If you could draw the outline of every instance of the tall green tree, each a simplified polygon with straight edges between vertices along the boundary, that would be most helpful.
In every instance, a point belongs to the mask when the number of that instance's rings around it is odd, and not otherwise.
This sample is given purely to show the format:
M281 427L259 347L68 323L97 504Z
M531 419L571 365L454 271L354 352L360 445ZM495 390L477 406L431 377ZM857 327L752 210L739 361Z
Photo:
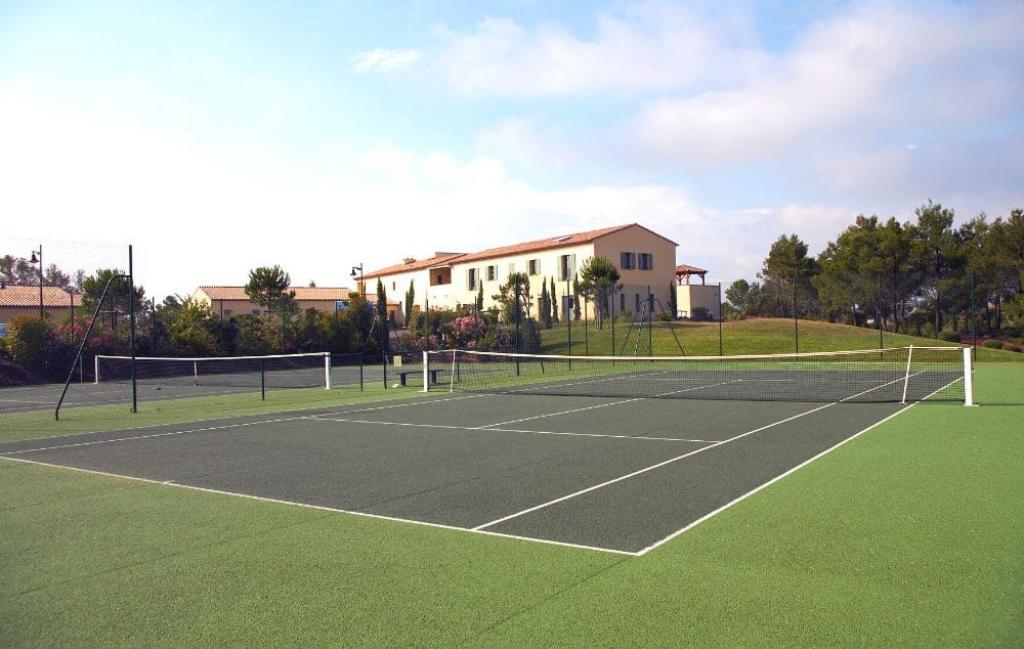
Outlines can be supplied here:
M250 270L248 279L244 291L251 301L266 308L272 312L285 312L290 302L294 301L295 293L289 290L290 284L290 275L277 265L267 267L258 267Z
M579 285L579 280L578 273L574 273L574 276L572 284L573 308L573 319L579 321L581 317L581 295Z
M555 281L553 276L550 281L550 288L549 297L551 306L550 307L551 315L550 317L552 322L560 322L558 305Z
M930 303L934 319L934 335L938 335L943 329L943 299L950 273L962 260L952 226L955 216L953 211L943 208L940 204L929 201L927 205L918 208L915 212L917 219L916 227L917 237L914 243L914 251L919 267L923 274L921 286L924 295Z
M818 270L816 261L808 256L808 246L795 234L781 236L773 243L759 275L763 281L762 289L765 294L765 306L770 310L769 316L792 317L794 308L798 308L802 313L814 312L817 304L816 293L811 280Z
M85 278L82 284L82 307L89 313L95 310L97 304L108 282L109 287L101 314L106 313L109 317L110 326L116 329L119 317L123 318L128 315L130 302L134 298L134 308L137 313L141 313L146 292L142 286L135 286L134 295L129 297L129 280L126 273L118 269L98 269L94 274Z
M505 323L512 323L516 321L516 286L518 290L519 320L524 320L530 317L530 285L529 276L525 273L513 271L499 287L498 293L493 295L492 299L498 303L499 318Z
M483 311L484 305L484 296L483 283L482 281L478 283L478 292L476 298L475 305L478 313Z
M410 281L409 287L405 295L404 316L405 326L408 327L412 321L413 313L413 306L415 298L415 293L414 282Z
M603 327L604 320L610 313L611 300L615 291L621 288L619 282L621 277L619 271L609 259L600 256L588 258L579 270L581 292L588 297L595 304L595 313L597 317L597 325L599 329Z
M547 283L542 280L542 288L539 307L539 317L542 323L545 328L551 328L552 323L551 314L551 303L547 288Z

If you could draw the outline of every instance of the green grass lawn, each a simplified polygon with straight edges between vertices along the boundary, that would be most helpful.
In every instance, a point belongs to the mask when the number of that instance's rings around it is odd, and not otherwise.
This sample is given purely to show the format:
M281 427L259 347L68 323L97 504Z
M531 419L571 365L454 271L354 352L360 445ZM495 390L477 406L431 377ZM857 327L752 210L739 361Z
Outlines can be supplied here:
M1020 646L1024 613L1024 364L987 364L976 371L980 408L935 403L916 406L646 555L634 558L345 515L0 460L0 646L453 646L749 646L753 645Z
M725 322L722 326L723 351L725 355L791 353L795 351L794 322L788 319L752 318ZM654 355L680 355L677 337L686 355L717 355L719 351L719 323L679 322L667 323L655 322L652 332ZM800 352L875 349L879 347L879 335L877 330L825 322L800 320L799 324ZM599 331L590 323L585 330L580 321L571 327L573 354L607 355L612 353L612 330L609 322ZM543 353L564 354L569 352L568 339L569 327L558 326L548 330L541 330ZM957 344L931 339L885 332L883 338L885 347L926 346L952 346ZM627 341L630 323L618 321L615 328L615 354L633 354L636 347L636 329ZM1009 351L978 348L978 360L986 362L1011 361L1024 362L1024 354ZM641 346L646 354L647 334L645 329Z

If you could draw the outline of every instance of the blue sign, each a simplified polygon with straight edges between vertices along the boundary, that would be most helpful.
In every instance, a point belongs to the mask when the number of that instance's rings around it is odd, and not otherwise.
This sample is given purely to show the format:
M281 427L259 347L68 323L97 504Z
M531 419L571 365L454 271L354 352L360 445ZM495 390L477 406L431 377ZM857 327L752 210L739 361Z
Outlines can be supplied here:
M0 337L3 337L7 335L8 325L7 323L0 323Z
M335 310L336 312L344 310L348 308L349 304L346 300L335 300Z

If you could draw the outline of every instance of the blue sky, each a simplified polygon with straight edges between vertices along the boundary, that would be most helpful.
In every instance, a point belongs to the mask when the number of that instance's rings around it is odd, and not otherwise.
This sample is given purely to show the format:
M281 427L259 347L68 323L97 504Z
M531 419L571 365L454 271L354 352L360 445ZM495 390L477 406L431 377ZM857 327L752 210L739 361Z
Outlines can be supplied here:
M9 237L133 242L141 279L155 295L190 292L198 283L242 283L250 266L281 263L298 283L345 284L352 263L376 267L439 250L468 250L625 222L640 222L680 242L678 261L705 266L715 281L754 276L773 238L794 231L818 250L859 212L911 219L914 208L933 198L968 218L982 211L994 217L1024 205L1024 9L1020 3L549 3L269 3L11 2L0 2L0 230Z

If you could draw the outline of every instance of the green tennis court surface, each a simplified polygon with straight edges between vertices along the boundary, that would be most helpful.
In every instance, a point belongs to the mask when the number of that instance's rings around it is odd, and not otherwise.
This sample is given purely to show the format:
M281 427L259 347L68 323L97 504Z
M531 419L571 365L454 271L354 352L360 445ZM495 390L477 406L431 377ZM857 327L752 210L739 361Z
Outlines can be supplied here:
M78 638L104 643L193 642L333 639L342 644L671 644L683 639L703 644L762 643L766 640L881 644L938 640L977 644L1010 644L1020 626L1022 507L1021 377L1017 367L978 370L981 408L928 402L900 414L901 404L711 401L529 395L461 394L179 425L8 442L0 446L0 480L5 492L3 548L3 636L29 645ZM153 481L144 482L40 466L37 462ZM178 625L158 613L172 606ZM240 624L245 609L255 624Z

